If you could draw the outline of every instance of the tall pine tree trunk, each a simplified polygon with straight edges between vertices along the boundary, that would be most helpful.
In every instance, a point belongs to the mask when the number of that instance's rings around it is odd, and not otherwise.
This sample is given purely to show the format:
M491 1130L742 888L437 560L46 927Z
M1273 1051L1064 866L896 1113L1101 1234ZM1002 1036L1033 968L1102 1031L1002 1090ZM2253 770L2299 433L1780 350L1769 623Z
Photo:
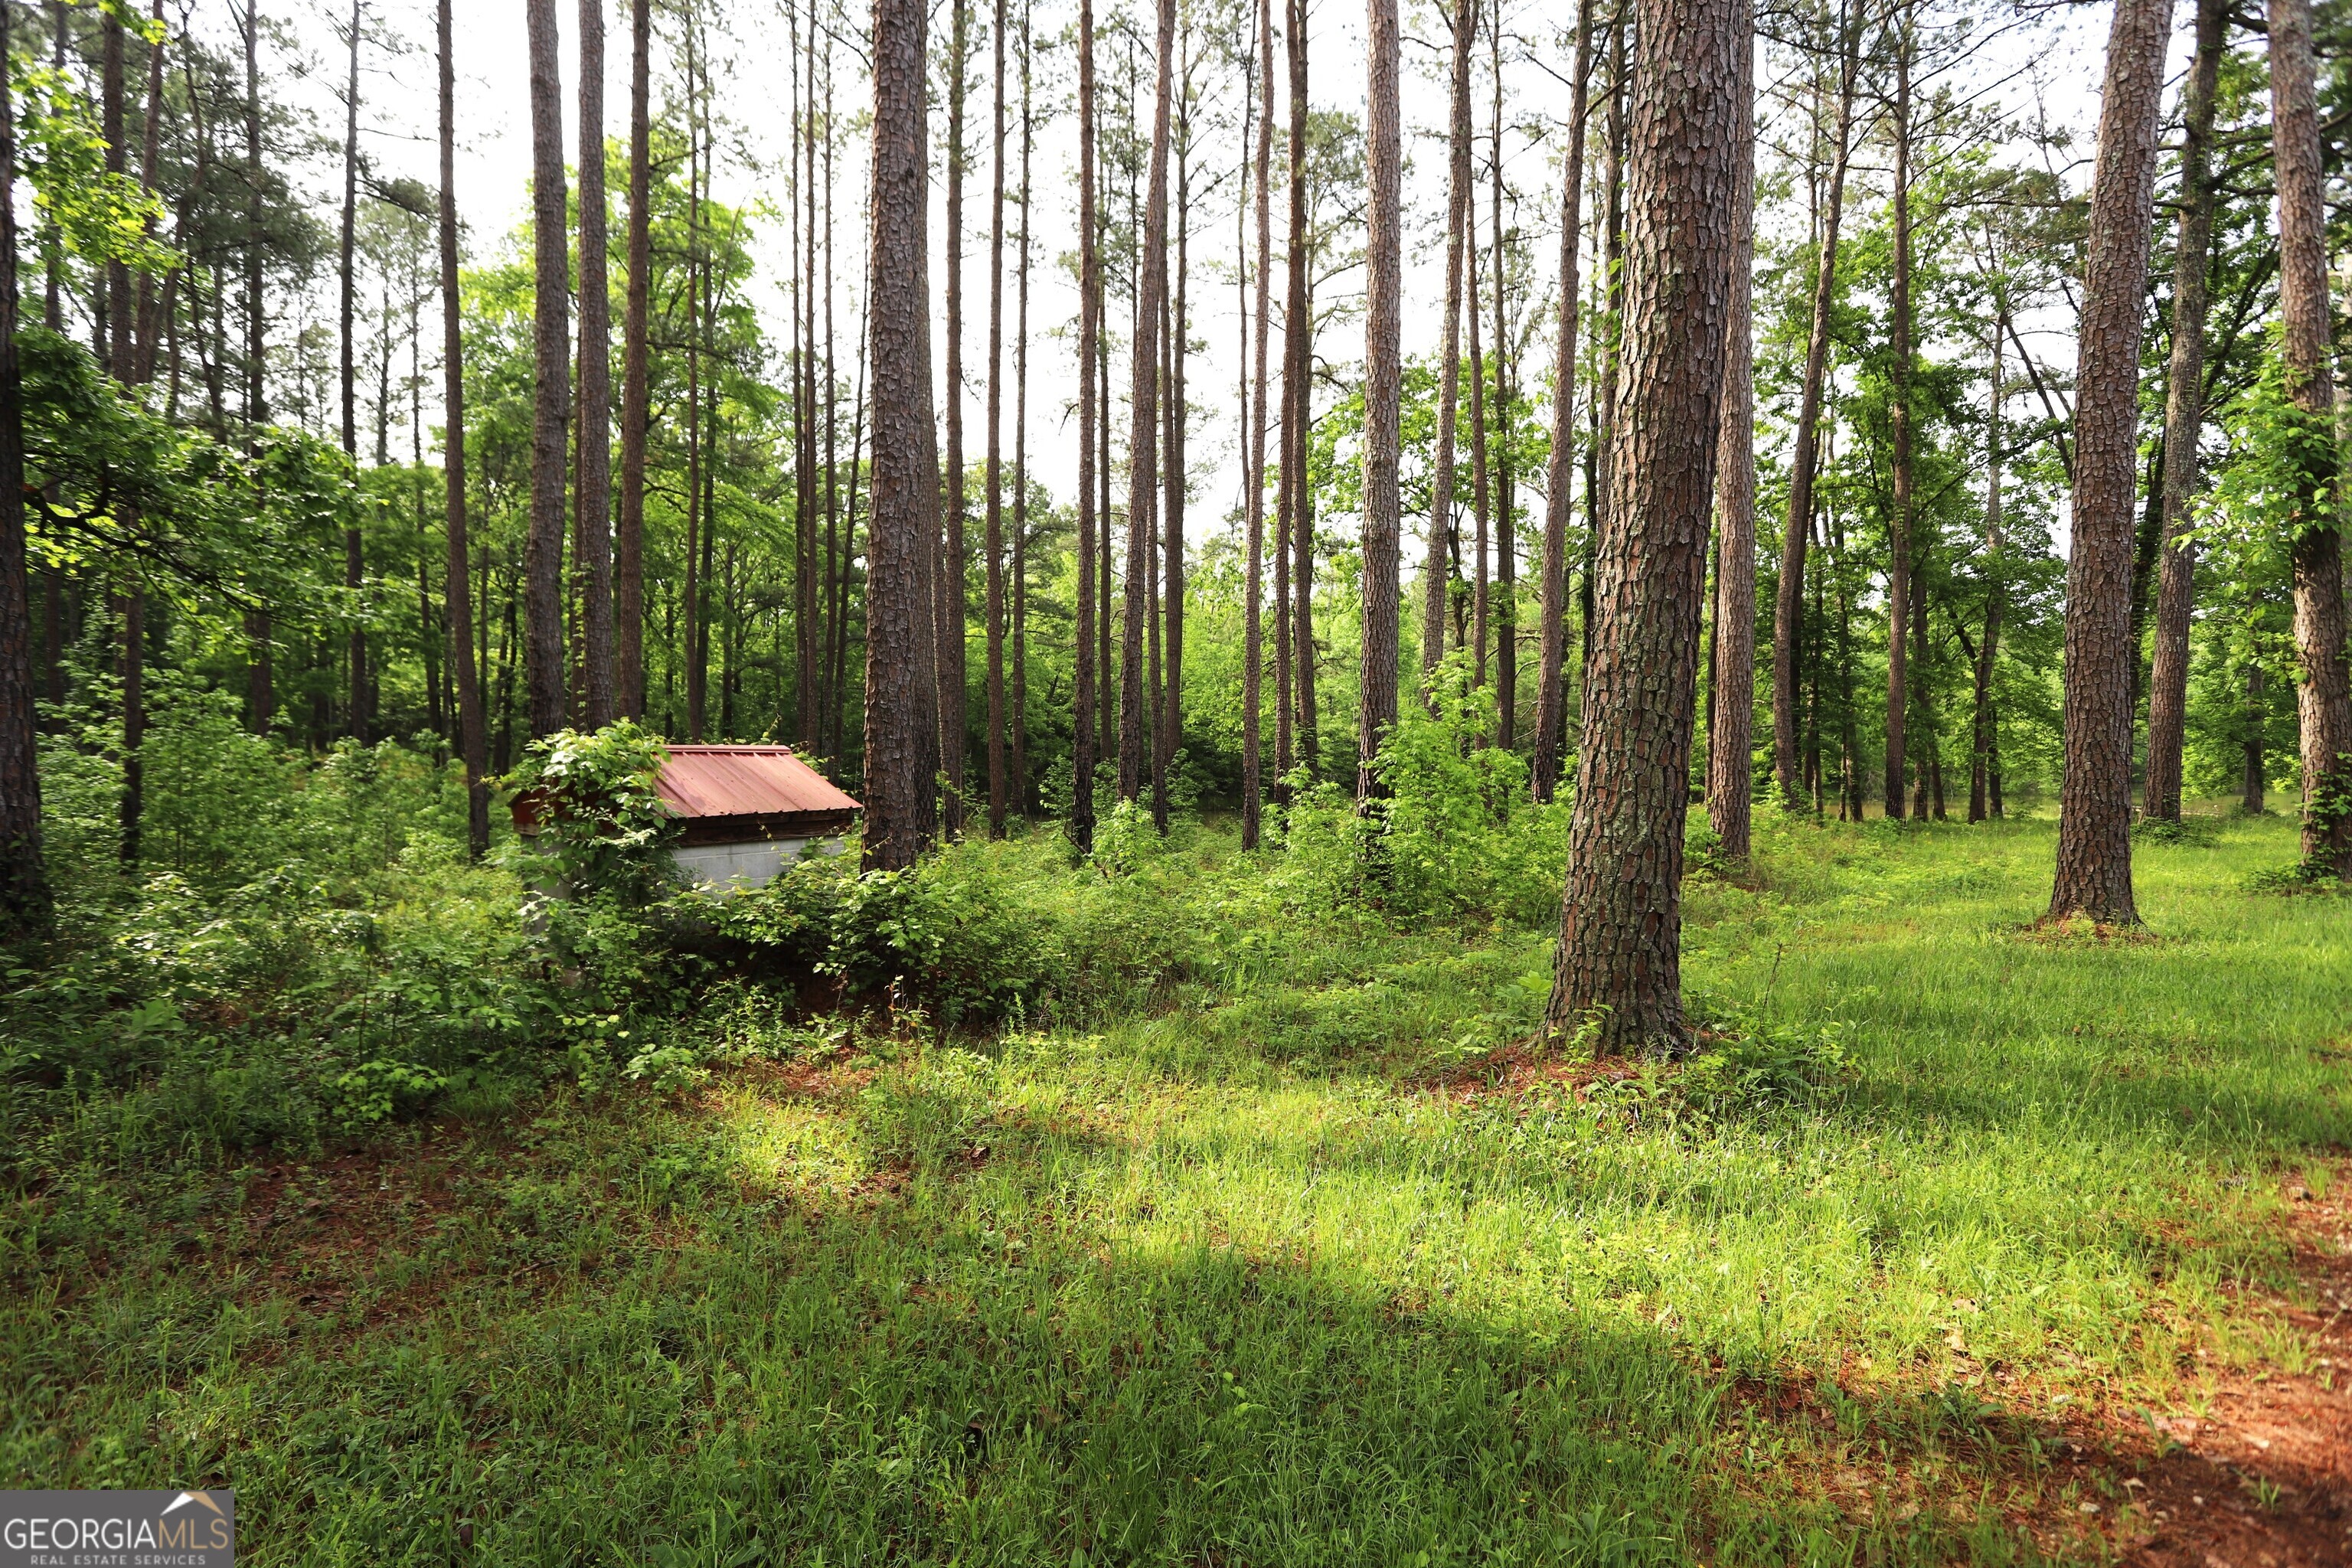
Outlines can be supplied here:
M43 855L30 584L27 568L22 390L16 344L18 233L14 202L0 202L0 943L45 934L51 925L52 903ZM0 191L14 191L17 171L12 83L0 72ZM0 59L14 61L11 7L0 7Z
M1034 140L1030 0L1023 0L1020 47L1021 107L1020 230L1018 246L1014 347L1014 428L1011 656L1010 792L1013 809L1025 819L1029 814L1026 706L1027 562L1028 529L1025 429L1028 354L1031 167Z
M1572 518L1571 487L1575 458L1575 395L1580 302L1580 234L1589 92L1593 0L1579 0L1568 150L1564 166L1560 252L1560 296L1541 571L1538 694L1530 789L1538 803L1552 800L1559 776L1567 701L1565 658L1568 605L1568 536Z
M444 333L445 494L446 560L445 613L449 655L456 685L459 751L465 770L468 805L468 842L475 858L487 854L488 843L485 719L475 652L467 509L462 306L459 268L459 225L455 190L455 79L451 0L439 0L437 13L439 158L438 239Z
M1992 691L2005 592L2002 484L2003 460L2001 421L2004 395L2001 347L2006 308L1997 298L1995 320L1989 334L1991 353L1986 431L1987 464L1984 540L1985 629L1974 654L1969 819L1972 824L2000 814L1997 788L1993 788L1997 768L1997 711Z
M935 644L938 667L939 752L944 778L941 828L946 837L960 837L964 825L966 727L966 488L962 410L964 391L962 276L964 141L970 0L952 0L950 13L945 256L945 532L937 548Z
M1125 801L1139 798L1146 764L1145 637L1148 626L1159 495L1158 439L1160 321L1167 281L1168 163L1174 62L1175 0L1158 0L1152 116L1130 362L1129 482L1118 736L1118 796Z
M1799 809L1803 798L1798 731L1797 642L1801 634L1805 562L1818 458L1819 428L1826 373L1845 176L1850 158L1861 22L1850 14L1842 18L1842 58L1833 154L1816 261L1811 322L1792 456L1788 509L1776 601L1773 655L1776 780L1784 807Z
M1708 729L1707 804L1710 825L1727 856L1741 859L1750 854L1756 597L1756 536L1752 297L1754 243L1755 140L1751 133L1739 136L1735 174L1731 277L1726 328L1724 389L1717 460L1717 547L1716 567L1714 672ZM1754 115L1753 45L1744 39L1738 54L1738 112L1741 125L1752 125Z
M1599 547L1598 606L1570 834L1570 863L1546 1027L1558 1036L1590 1026L1600 1051L1679 1051L1689 1042L1679 991L1680 891L1689 756L1706 578L1738 184L1735 147L1751 130L1739 100L1740 53L1752 47L1746 0L1641 0L1630 137L1623 407L1612 500Z
M631 0L631 121L621 429L622 462L614 567L614 623L615 705L620 716L643 721L646 711L643 542L650 398L650 336L651 212L650 89L651 0Z
M1402 139L1399 77L1401 47L1397 0L1370 0L1369 16L1367 317L1362 540L1362 626L1360 682L1358 796L1367 801L1381 791L1374 762L1397 718L1400 601L1400 444L1402 383Z
M2143 815L2178 822L2180 813L2189 632L2193 606L2195 551L2189 501L2197 483L2197 447L2203 419L2204 340L2208 310L2210 232L2217 193L2210 168L2220 65L2230 22L2225 0L2197 0L2195 47L2184 96L2180 169L2181 196L2175 263L2163 481L2164 532L2150 687Z
M1458 0L1453 18L1454 50L1451 79L1445 278L1442 335L1422 637L1422 665L1426 686L1444 654L1453 579L1454 498L1465 241L1469 223L1471 171L1470 69L1477 23L1476 0Z
M1077 353L1079 383L1078 415L1077 533L1073 706L1073 768L1070 837L1081 854L1093 848L1097 683L1102 677L1097 654L1097 425L1108 417L1099 402L1097 366L1101 331L1101 265L1097 216L1097 99L1093 2L1080 0L1078 31L1080 323Z
M1265 519L1272 276L1270 173L1275 105L1273 0L1259 0L1256 10L1257 121L1254 155L1255 237L1249 439L1244 463L1246 547L1246 574L1244 661L1242 844L1244 850L1257 847L1263 831L1262 699L1264 654Z
M563 728L566 706L562 576L566 510L566 427L569 405L569 254L555 0L526 0L533 153L534 308L534 401L530 507L525 550L525 621L529 725L535 739Z
M2072 545L2068 572L2060 831L2050 920L2085 915L2102 923L2136 924L2129 833L2133 670L2137 661L2129 635L2137 425L2137 380L2145 286L2151 237L2155 153L2170 0L2117 0L2111 29L2086 248L2077 373Z
M1155 818L1162 832L1166 829L1168 773L1181 742L1184 631L1187 406L1186 395L1188 311L1192 63L1186 38L1187 58L1181 70L1172 152L1175 166L1174 269L1168 295L1167 384L1163 411L1162 510L1166 676L1161 710L1157 726L1153 776Z
M584 684L580 709L589 728L602 728L615 715L614 567L611 533L611 446L610 315L604 114L604 0L580 0L579 176L579 363L576 504L584 556L581 573Z
M926 7L920 0L876 0L872 19L876 104L873 125L869 298L875 431L867 551L867 647L865 714L865 864L870 868L895 869L909 865L929 845L937 826L932 775L938 763L935 665L925 632L934 608L926 561L937 553L940 482L936 454L927 267Z
M1002 465L1003 265L1006 144L1005 61L1006 5L1003 0L996 0L992 25L992 174L985 479L987 752L990 837L1003 837L1008 810L1005 718L1005 603L1003 475Z
M1489 454L1496 547L1494 615L1496 662L1497 744L1508 751L1515 742L1517 694L1517 542L1510 458L1510 355L1507 263L1504 226L1503 85L1501 65L1501 8L1496 6L1488 32L1493 72L1491 220L1495 281L1493 352L1494 399Z
M1286 712L1292 745L1279 762L1286 773L1294 760L1312 765L1317 758L1313 695L1314 655L1311 614L1312 517L1307 473L1313 333L1308 273L1308 222L1306 157L1308 109L1307 0L1289 0L1290 25L1286 35L1289 83L1289 225L1286 326L1284 508L1289 597L1283 609L1284 636L1289 652ZM1285 752L1278 729L1277 752Z
M2315 879L2352 876L2352 670L2347 670L2347 618L2334 444L2315 440L2301 487L2304 503L2289 552L2294 607L2294 626L2301 680L2297 684L2304 786L2303 873ZM2295 405L2316 423L2333 416L2333 386L2327 359L2333 321L2326 268L2322 146L2315 109L2314 49L2309 0L2269 0L2268 17L2280 245L2280 287L2285 370Z
M338 251L339 313L340 435L342 451L356 463L355 313L355 251L358 175L359 58L363 13L361 0L353 0L349 25L342 202ZM369 737L371 709L366 636L363 626L355 620L348 634L347 680L349 693L348 723L351 734L363 742ZM355 595L365 580L362 531L355 522L344 531L345 587Z
M1905 628L1913 615L1914 473L1910 399L1912 344L1910 181L1910 39L1907 7L1896 45L1896 86L1891 127L1895 156L1893 203L1894 257L1891 294L1893 378L1888 415L1892 441L1892 514L1890 518L1889 625L1885 770L1885 816L1899 820L1904 816L1906 752L1906 719L1918 700L1906 648Z

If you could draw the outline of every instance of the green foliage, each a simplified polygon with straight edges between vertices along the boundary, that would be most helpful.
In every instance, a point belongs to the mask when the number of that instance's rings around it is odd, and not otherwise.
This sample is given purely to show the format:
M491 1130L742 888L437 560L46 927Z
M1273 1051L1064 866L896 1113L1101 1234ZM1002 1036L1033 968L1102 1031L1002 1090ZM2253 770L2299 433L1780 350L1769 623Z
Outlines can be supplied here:
M1491 688L1475 685L1468 658L1457 651L1441 664L1431 695L1434 709L1411 703L1384 742L1373 768L1385 792L1373 810L1362 811L1336 786L1300 777L1285 828L1285 855L1274 879L1306 908L1359 900L1398 918L1499 919L1536 926L1556 919L1565 858L1569 807L1565 799L1542 806L1529 803L1526 759L1490 743L1496 721Z
M725 982L659 1024L579 1024L612 1065L593 1096L560 1084L493 1123L412 1120L434 1064L371 1045L308 1079L299 1058L247 1051L171 1079L187 1116L295 1121L330 1141L388 1105L370 1141L332 1160L152 1159L153 1079L76 1090L73 1114L12 1124L0 1281L27 1310L0 1316L1 1466L75 1486L207 1467L307 1508L257 1512L247 1552L264 1564L333 1560L340 1541L419 1560L457 1553L454 1521L498 1562L569 1563L585 1541L625 1539L640 1561L1087 1562L1242 1555L1251 1562L1985 1565L2040 1561L2016 1518L2090 1531L2115 1521L2075 1507L2101 1462L2047 1464L2051 1412L2076 1402L2177 1408L2210 1373L2283 1356L2261 1300L2295 1278L2277 1226L2283 1184L2338 1158L2347 926L2317 900L2247 897L2232 879L2283 857L2291 824L2226 821L2210 845L2143 844L2135 868L2161 944L2040 944L2014 933L2047 893L2048 824L1892 832L1762 820L1744 882L1695 883L1686 965L1728 1033L1688 1062L1605 1083L1574 1064L1504 1048L1543 1000L1544 938L1370 920L1354 904L1304 921L1216 828L1113 871L1073 864L1052 838L952 847L938 861L1069 937L1110 910L1213 933L1182 987L1126 994L1119 1009L954 1040L810 1020L756 977ZM1959 1503L1906 1513L1825 1503L1817 1478L1853 1467L1875 1487L1934 1485ZM169 1005L110 1015L154 1059L220 1027ZM160 952L186 943L162 892L141 920ZM2105 1537L2042 1534L2066 1561L2099 1559ZM415 939L383 921L375 958ZM468 1104L457 1081L424 1105Z
M651 902L674 882L667 855L677 836L677 822L655 787L667 753L661 738L625 719L590 733L566 729L531 745L528 760L508 784L540 803L540 825L533 847L547 858L566 890L606 896L625 905L640 906Z

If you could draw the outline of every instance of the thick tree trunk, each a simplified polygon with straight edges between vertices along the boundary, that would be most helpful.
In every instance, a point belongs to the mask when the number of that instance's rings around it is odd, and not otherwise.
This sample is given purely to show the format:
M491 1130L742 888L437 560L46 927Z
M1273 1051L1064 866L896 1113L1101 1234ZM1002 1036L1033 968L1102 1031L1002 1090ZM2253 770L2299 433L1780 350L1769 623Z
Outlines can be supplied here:
M1446 247L1444 315L1422 634L1422 667L1425 687L1444 654L1453 575L1454 492L1466 233L1469 227L1471 166L1470 71L1477 24L1477 0L1459 0L1453 18L1454 47L1451 82Z
M614 566L614 663L616 710L620 716L642 721L646 713L643 542L650 400L651 184L650 97L651 0L631 0L631 123L621 426L622 461Z
M992 41L993 71L992 138L992 162L989 277L990 280L986 403L987 435L985 501L988 821L991 838L1004 837L1008 805L1006 763L1004 642L1005 589L1002 458L1003 267L1006 144L1005 61L1006 7L1003 0L995 0Z
M1249 412L1249 443L1244 461L1246 563L1244 670L1242 844L1244 850L1256 848L1261 839L1263 805L1262 704L1264 647L1265 527L1269 346L1272 286L1271 160L1275 103L1273 0L1257 0L1257 119L1255 160L1255 276L1252 321L1254 332Z
M462 310L458 216L455 191L455 81L451 0L438 0L437 17L440 182L438 224L440 281L444 319L445 520L446 537L445 605L448 655L456 683L459 750L467 774L469 846L475 858L488 852L488 836L484 710L475 656L467 510Z
M2073 521L2064 656L2063 750L2059 845L2050 920L2083 914L2103 923L2137 924L2130 861L2130 777L2134 650L2130 642L2129 574L2132 557L2137 425L2137 398L2144 292L2151 235L2154 170L2162 69L2172 0L2117 0L2111 30L2091 205L2078 357Z
M949 839L961 837L964 825L966 723L966 477L963 441L962 273L964 144L963 132L969 47L969 0L951 0L945 249L945 533L939 545L936 568L939 751L944 781L940 830Z
M2290 547L2303 774L2303 870L2310 878L2352 877L2352 669L2347 669L2347 616L2334 447L2314 442L2315 458L2302 478L2305 501ZM2332 418L2333 387L2326 358L2333 327L2326 266L2322 148L2315 100L2315 64L2309 0L2270 0L2268 16L2280 248L2280 287L2285 370L2296 405L2316 420Z
M935 444L927 267L926 8L920 0L876 0L873 16L876 107L873 120L870 300L875 435L868 533L867 637L865 717L865 865L892 870L910 865L929 845L937 826L932 774L939 760L936 748L935 670L924 632L933 610L925 561L936 553L940 491Z
M1710 825L1727 856L1743 859L1750 853L1756 600L1754 394L1752 325L1752 271L1754 253L1755 141L1752 133L1739 136L1735 172L1731 275L1726 322L1724 388L1717 459L1717 550L1716 565L1714 677L1708 734L1707 804ZM1736 112L1740 125L1751 127L1754 118L1753 44L1744 39L1739 49Z
M525 606L529 722L534 738L553 734L564 725L566 704L562 578L566 510L566 428L569 403L569 262L557 26L554 0L527 0L533 154L534 300L534 400L530 510L525 550Z
M1791 463L1790 497L1776 602L1773 649L1776 780L1784 807L1796 810L1803 801L1798 731L1797 646L1803 611L1801 596L1818 456L1819 428L1827 363L1844 185L1851 153L1852 122L1858 64L1860 21L1850 15L1842 20L1843 47L1834 149L1816 263L1810 330Z
M1599 547L1601 616L1588 682L1561 926L1546 1026L1557 1037L1590 1026L1601 1052L1684 1050L1689 1040L1679 992L1680 887L1688 768L1734 245L1738 145L1751 131L1739 99L1740 54L1753 46L1746 0L1641 0L1632 106L1624 395L1612 500Z
M1579 0L1568 153L1565 163L1560 251L1560 299L1540 591L1539 686L1530 785L1535 801L1551 801L1558 784L1564 738L1567 692L1565 661L1568 580L1567 541L1572 519L1575 392L1580 300L1580 227L1589 92L1593 0ZM1743 297L1735 287L1733 308L1739 310Z
M1381 791L1374 768L1378 752L1396 721L1398 705L1400 593L1400 442L1402 380L1402 141L1399 76L1401 47L1397 0L1369 0L1367 318L1362 537L1362 623L1360 683L1358 797L1367 802Z
M43 855L30 584L27 563L21 376L16 349L18 235L14 202L0 202L0 943L44 935L51 926L52 900ZM10 84L0 72L0 191L14 191L17 170L14 112ZM0 6L0 59L14 60L10 8Z
M576 504L583 552L581 613L585 680L580 707L587 727L602 728L616 716L615 629L611 518L611 410L610 314L604 108L604 0L580 0L579 176L579 363Z
M1082 855L1093 848L1096 686L1097 681L1096 582L1097 422L1108 417L1108 410L1098 405L1097 367L1101 325L1101 270L1097 199L1096 98L1093 0L1080 0L1078 38L1080 318L1077 364L1079 377L1076 576L1073 703L1073 768L1070 837Z

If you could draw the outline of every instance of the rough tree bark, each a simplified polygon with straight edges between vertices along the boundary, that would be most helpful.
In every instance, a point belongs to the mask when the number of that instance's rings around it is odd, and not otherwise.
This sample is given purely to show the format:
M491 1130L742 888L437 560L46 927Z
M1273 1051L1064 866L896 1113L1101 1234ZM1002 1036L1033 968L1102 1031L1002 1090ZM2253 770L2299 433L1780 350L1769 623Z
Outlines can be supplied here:
M2230 23L2227 0L2197 0L2195 48L2184 95L2180 173L2181 193L2174 275L2163 484L2164 531L2151 677L2143 807L2147 817L2178 821L2180 816L2186 696L2195 556L2189 500L2197 482L2197 446L2203 417L2204 341L2208 310L2210 232L2217 192L2210 169L2220 63Z
M2347 616L2333 443L2314 442L2302 485L2305 501L2289 550L2300 682L2297 687L2304 784L2302 839L2304 874L2315 878L2352 876L2352 670L2347 670ZM2322 148L2315 108L2314 49L2309 0L2270 0L2268 16L2280 248L2280 286L2285 369L2295 405L2315 419L2332 419L2333 388L2327 360L2333 325L2326 268Z
M459 268L459 225L455 189L455 79L451 0L438 0L437 16L439 156L438 232L440 283L444 318L445 522L446 538L445 605L449 659L456 685L459 745L467 790L469 847L477 858L488 852L489 822L484 710L475 654L466 489L462 318Z
M1715 659L1709 731L1707 804L1710 825L1727 856L1743 858L1750 852L1756 595L1754 403L1752 324L1755 145L1752 133L1739 136L1735 172L1732 260L1726 324L1724 393L1718 443L1716 501L1718 522L1715 606ZM1753 45L1744 39L1739 51L1736 111L1742 126L1752 126L1754 112Z
M2072 544L2067 589L2060 833L2050 920L2083 915L2105 923L2137 924L2130 861L2130 776L2134 651L2130 637L2129 579L2133 550L2137 382L2145 283L2151 237L2154 171L2162 70L2172 0L2117 0L2111 28L2086 247L2077 372Z
M1682 1051L1689 1042L1679 991L1680 889L1688 768L1736 226L1736 147L1751 131L1738 100L1739 54L1752 46L1747 0L1641 0L1631 119L1622 412L1612 499L1598 550L1600 613L1587 688L1561 930L1545 1022L1555 1036L1589 1026L1600 1051Z
M1422 668L1426 686L1444 653L1452 584L1455 470L1466 231L1469 226L1471 165L1470 71L1477 23L1477 0L1459 0L1454 14L1454 51L1451 81L1446 250L1444 315L1423 622Z
M869 301L875 431L867 546L867 648L865 704L864 862L868 868L898 869L911 864L930 845L936 826L936 685L926 629L933 610L926 561L936 553L940 486L936 456L927 266L926 7L921 0L874 0L873 52L876 102L873 121Z
M1531 795L1538 804L1553 799L1559 775L1567 703L1565 660L1568 579L1567 540L1572 519L1571 488L1575 457L1574 423L1580 296L1580 224L1589 94L1593 0L1579 0L1568 151L1565 165L1560 250L1560 300L1540 591L1539 686L1531 781Z
M581 619L585 677L580 710L590 729L611 722L615 711L614 570L611 544L611 410L610 316L604 113L604 0L580 0L579 173L579 363L576 500L583 553Z
M1808 344L1791 461L1790 486L1776 599L1773 646L1773 692L1776 782L1784 809L1802 809L1803 794L1798 730L1798 642L1802 620L1805 557L1810 538L1821 411L1826 370L1844 185L1850 157L1861 23L1850 14L1842 19L1843 45L1834 149L1817 258Z
M651 212L650 88L651 0L632 0L630 165L621 426L622 458L614 569L614 658L615 666L615 705L621 716L641 721L645 715L643 539L650 397L650 336Z
M566 704L562 580L566 512L566 427L569 405L569 254L555 0L527 0L533 157L534 301L534 396L530 510L525 546L525 605L529 724L533 737L543 737L563 728Z
M1400 37L1397 0L1371 0L1369 6L1367 318L1362 535L1362 616L1358 736L1358 798L1367 802L1381 792L1374 766L1378 752L1397 719L1400 602L1400 486L1402 252Z

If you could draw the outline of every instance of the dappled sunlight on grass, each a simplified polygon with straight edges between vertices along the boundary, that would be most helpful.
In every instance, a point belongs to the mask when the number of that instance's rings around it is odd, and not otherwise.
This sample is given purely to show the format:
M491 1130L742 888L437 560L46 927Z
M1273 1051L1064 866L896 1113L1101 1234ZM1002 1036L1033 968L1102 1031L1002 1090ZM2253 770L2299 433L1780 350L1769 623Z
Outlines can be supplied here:
M92 1172L84 1198L173 1218L152 1246L113 1245L103 1292L58 1281L31 1206L7 1222L21 1304L0 1334L14 1409L8 1472L96 1485L155 1470L234 1479L261 1563L442 1559L465 1518L486 1561L1046 1562L1722 1563L2009 1562L2101 1553L2053 1460L2064 1415L2101 1403L2179 1408L2214 1367L2309 1355L2242 1285L2286 1282L2276 1176L2352 1135L2344 1058L2321 1054L2352 1015L2352 925L2340 904L2248 893L2244 875L2281 858L2290 829L2260 822L2139 853L2152 943L2021 941L2047 889L2047 826L1844 828L1766 824L1753 888L1695 881L1688 983L1714 1026L1790 1054L1748 1076L1662 1068L1589 1081L1505 1071L1543 1005L1545 932L1427 931L1331 945L1294 967L1175 988L1130 1016L979 1037L862 1027L746 1038L669 1091L556 1092L512 1129L420 1132L383 1180L438 1183L414 1228L337 1266L405 1292L400 1315L325 1314L275 1287L266 1311L225 1305L224 1271L267 1269L277 1232L220 1239L240 1189L204 1174L136 1193Z

